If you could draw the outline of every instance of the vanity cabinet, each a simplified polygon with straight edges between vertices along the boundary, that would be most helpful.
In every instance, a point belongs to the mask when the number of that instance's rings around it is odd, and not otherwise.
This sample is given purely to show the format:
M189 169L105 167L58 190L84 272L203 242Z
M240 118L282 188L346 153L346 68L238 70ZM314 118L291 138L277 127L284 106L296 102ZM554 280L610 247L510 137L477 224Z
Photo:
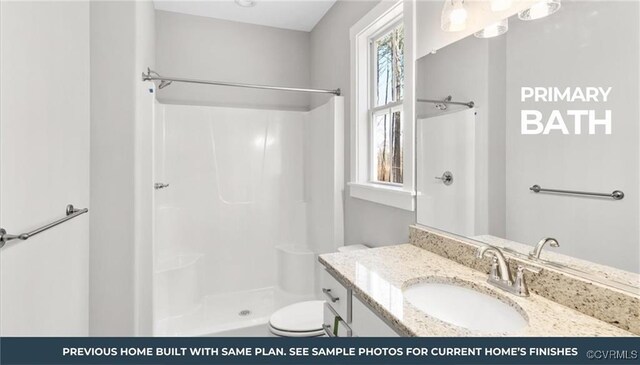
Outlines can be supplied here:
M362 337L398 337L400 336L376 314L372 311L354 295L352 302L352 320L351 325L354 335Z
M321 280L321 296L326 302L324 306L324 322L323 327L328 336L333 337L350 337L354 336L365 337L396 337L399 335L352 293L352 290L348 289L328 272L322 269Z
M321 296L332 308L337 315L341 317L344 321L349 322L351 321L351 314L350 309L352 296L351 295L351 290L349 290L337 280L328 272L326 270L322 270L321 279Z

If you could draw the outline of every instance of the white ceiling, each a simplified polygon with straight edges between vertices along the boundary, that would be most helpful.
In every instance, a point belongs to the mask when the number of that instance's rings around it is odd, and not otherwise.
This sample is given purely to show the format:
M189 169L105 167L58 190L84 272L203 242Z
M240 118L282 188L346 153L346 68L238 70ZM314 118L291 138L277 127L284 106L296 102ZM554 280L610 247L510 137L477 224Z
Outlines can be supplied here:
M232 0L185 1L167 0L154 0L155 9L160 10L207 17L294 30L311 31L336 0L255 0L256 5L248 8L239 6Z

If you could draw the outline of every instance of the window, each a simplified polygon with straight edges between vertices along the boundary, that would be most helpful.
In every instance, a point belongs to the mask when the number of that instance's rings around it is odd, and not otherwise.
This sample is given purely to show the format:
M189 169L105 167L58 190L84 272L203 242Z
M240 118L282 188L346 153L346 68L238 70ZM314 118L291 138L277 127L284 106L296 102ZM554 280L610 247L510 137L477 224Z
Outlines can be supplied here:
M370 118L370 124L372 145L370 158L373 163L371 170L371 181L383 183L403 184L402 139L402 102L404 86L404 28L402 23L396 25L371 40L371 56L373 74L369 83L374 86Z
M371 158L374 163L372 167L372 181L387 183L402 184L403 180L402 149L402 139L401 110L388 112L375 113L372 120L373 138L372 154Z
M395 2L382 1L350 29L351 45L351 74L352 78L351 99L351 180L348 185L350 197L368 200L382 204L413 211L415 206L413 154L414 112L415 108L413 82L410 77L413 73L413 62L404 62L413 58L413 49L406 40L413 40L412 26L414 9L412 3L401 1ZM403 6L406 6L410 14L403 14Z
M400 23L387 32L372 41L373 55L372 60L375 64L375 70L374 81L376 88L375 106L386 105L395 101L401 100L403 95L404 77L404 25Z

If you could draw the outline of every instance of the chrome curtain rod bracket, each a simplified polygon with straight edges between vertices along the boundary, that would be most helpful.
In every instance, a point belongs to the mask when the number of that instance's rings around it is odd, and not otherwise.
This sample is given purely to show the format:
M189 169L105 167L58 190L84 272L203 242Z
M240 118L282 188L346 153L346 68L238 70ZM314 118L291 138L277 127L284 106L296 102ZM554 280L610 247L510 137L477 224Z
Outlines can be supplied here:
M263 85L214 81L193 79L170 77L161 76L156 72L148 68L146 73L142 72L142 81L161 81L157 88L161 89L169 85L173 82L177 82L201 84L223 86L271 90L294 92L301 92L316 93L333 94L337 96L341 96L341 91L339 88L334 90L324 89L318 89L298 88Z
M448 96L448 97L442 100L428 99L424 99L420 98L416 99L417 102L421 102L438 104L442 104L461 105L466 106L469 108L474 108L475 104L474 101L464 102L453 101L451 100L451 96Z
M528 189L536 193L543 192L547 192L563 194L580 195L588 196L607 197L611 198L615 200L622 200L625 196L623 192L619 190L616 190L611 193L598 193L579 191L566 190L552 189L547 189L543 188L538 185L533 185Z
M48 224L36 229L26 233L22 233L17 235L8 234L6 230L0 227L0 249L8 242L15 240L26 240L33 236L43 232L63 223L72 219L78 216L88 212L88 208L76 209L72 204L68 204L65 211L66 215L65 217Z

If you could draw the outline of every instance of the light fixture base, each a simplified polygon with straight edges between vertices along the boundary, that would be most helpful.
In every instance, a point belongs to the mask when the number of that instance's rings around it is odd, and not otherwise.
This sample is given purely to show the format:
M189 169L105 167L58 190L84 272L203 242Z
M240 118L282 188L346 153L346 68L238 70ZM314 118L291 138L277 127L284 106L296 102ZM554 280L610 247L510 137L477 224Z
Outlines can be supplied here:
M536 3L530 8L525 10L518 13L518 18L521 20L527 21L539 19L546 17L558 11L561 7L561 0L543 0Z
M256 4L256 2L252 0L236 0L234 1L238 6L246 8L254 7Z

